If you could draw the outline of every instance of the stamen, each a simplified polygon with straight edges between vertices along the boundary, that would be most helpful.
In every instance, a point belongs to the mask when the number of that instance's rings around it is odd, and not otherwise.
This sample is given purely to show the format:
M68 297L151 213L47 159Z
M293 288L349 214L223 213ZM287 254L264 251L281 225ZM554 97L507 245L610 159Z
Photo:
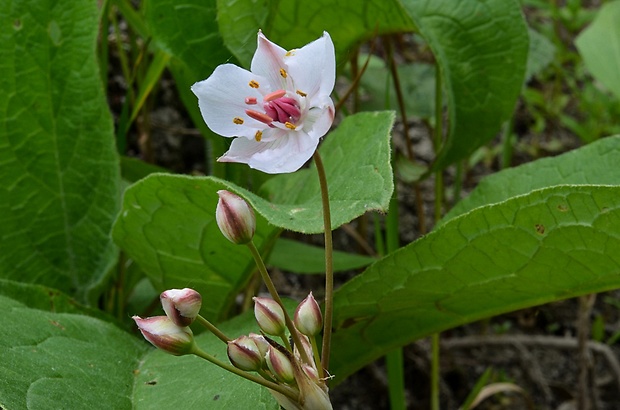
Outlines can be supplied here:
M290 129L293 130L297 129L295 128L297 127L293 124L289 122L285 122L284 126Z
M257 104L257 98L255 97L246 97L245 99L245 103L249 105L253 105Z
M235 117L233 120L234 123L240 125L244 123L244 120L243 119L239 117Z
M248 84L251 88L255 88L256 89L260 87L258 86L260 86L258 82L254 80L251 80Z
M273 118L272 118L266 114L253 110L247 109L246 108L245 112L249 117L266 124L270 124L273 120Z
M285 71L282 67L280 70L280 74L283 78L287 78L287 74L286 69Z
M296 90L296 93L302 97L306 97L307 95L308 94L300 90Z
M269 102L282 97L286 94L286 91L281 89L274 92L268 94L264 97L264 101L267 102Z
M295 53L297 50L298 49L293 49L289 51L285 54L285 57L289 57L295 55Z
M260 142L262 138L262 131L257 131L255 134L255 140L258 142Z

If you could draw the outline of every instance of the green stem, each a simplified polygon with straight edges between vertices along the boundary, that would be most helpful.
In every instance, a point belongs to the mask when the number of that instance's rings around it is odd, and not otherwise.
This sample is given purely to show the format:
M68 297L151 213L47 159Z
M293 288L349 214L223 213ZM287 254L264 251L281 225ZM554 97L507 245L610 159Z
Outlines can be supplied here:
M299 402L299 394L290 388L264 379L251 373L246 372L235 367L227 363L220 361L202 350L199 347L195 346L192 352L193 354L206 360L234 374L280 393L288 397L296 402Z
M320 183L323 212L325 252L325 298L324 329L322 345L322 368L327 372L329 368L333 311L333 249L329 195L325 171L322 160L317 150L313 155Z
M386 354L386 361L390 403L391 410L402 410L406 409L404 370L403 349L398 348L391 351ZM395 186L393 194L391 198L388 212L386 218L386 249L388 253L394 252L400 247L399 238L399 214L398 209L397 190Z
M436 154L440 151L443 140L443 116L442 87L441 74L439 64L436 67L436 86L435 91L436 95L435 106L435 127L433 139L433 145ZM437 333L432 335L432 349L431 372L431 410L439 410L439 345L440 335ZM442 170L438 170L435 174L435 190L434 213L435 225L442 216L442 207L444 190L443 181L443 174Z
M200 315L196 316L196 321L200 323L202 325L223 342L228 344L228 341L233 340L228 337L215 326L206 319Z
M318 352L318 347L315 336L311 336L313 337L309 337L313 353L315 363L319 376L321 379L325 377L325 374L323 369L321 365L319 351Z
M310 359L307 355L306 350L304 349L300 339L299 334L292 321L267 271L266 267L258 250L252 241L246 244L251 252L263 280L273 300L280 305L283 311L285 319L285 323L293 339L294 344L298 347L298 351L303 361L308 364L312 363Z
M398 348L391 351L386 354L386 362L388 379L390 403L390 410L406 410L405 390L403 350L402 348Z
M432 351L431 374L431 410L439 410L439 360L440 348L439 344L440 336L438 332L432 335Z

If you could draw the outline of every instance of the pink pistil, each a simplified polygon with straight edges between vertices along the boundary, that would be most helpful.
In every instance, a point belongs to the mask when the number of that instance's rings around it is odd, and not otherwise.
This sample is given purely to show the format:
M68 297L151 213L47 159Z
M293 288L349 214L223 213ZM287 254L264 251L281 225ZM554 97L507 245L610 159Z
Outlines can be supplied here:
M295 99L287 97L281 97L264 103L263 106L267 115L280 123L290 122L294 124L298 121L301 115L301 112Z
M255 97L246 97L245 100L245 104L250 105L256 105L257 103L257 98Z

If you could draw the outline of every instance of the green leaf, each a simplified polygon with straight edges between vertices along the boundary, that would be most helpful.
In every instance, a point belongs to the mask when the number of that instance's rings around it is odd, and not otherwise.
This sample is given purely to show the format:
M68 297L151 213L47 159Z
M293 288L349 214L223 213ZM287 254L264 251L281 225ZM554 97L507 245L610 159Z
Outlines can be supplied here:
M109 323L82 315L67 313L52 313L30 308L10 298L0 295L0 309L3 313L0 337L0 409L46 409L51 408L76 409L80 408L99 409L132 409L132 395L135 375L134 371L138 366L139 357L146 351L146 345Z
M137 375L134 392L134 410L151 409L173 410L181 408L194 409L280 409L266 388L241 378L195 356L173 356L151 348L151 352L144 357ZM228 337L235 338L241 335L259 331L253 313L250 311L218 326ZM203 350L220 360L228 363L226 345L210 333L206 332L196 337L196 343Z
M542 159L516 167L507 169L484 178L470 195L461 201L441 220L439 224L443 224L451 219L484 205L500 202L515 196L526 194L533 190L562 184L617 185L620 180L620 136L605 138L576 150L551 158Z
M168 288L191 287L201 293L204 300L208 301L203 308L203 314L209 318L220 318L228 309L254 267L254 262L249 251L244 246L234 245L223 237L215 220L215 211L218 199L217 191L221 189L231 189L228 184L211 177L201 178L161 174L152 174L127 189L124 197L122 210L114 226L113 235L115 241L142 269L160 291ZM257 217L257 227L254 239L257 247L263 249L269 246L276 229L268 226L259 213Z
M525 73L528 49L528 32L518 1L499 1L481 2L465 1L456 3L450 0L418 1L404 0L403 4L432 50L440 68L448 100L449 128L447 138L434 165L436 171L473 153L477 148L491 140L501 128L502 123L512 115L516 100L520 93Z
M275 243L274 248L269 257L268 263L272 266L291 272L303 274L325 274L325 252L324 248L319 247L284 238L279 238ZM334 251L333 256L333 268L335 272L339 272L357 269L367 266L377 260L367 256L343 252Z
M208 77L218 65L228 62L235 63L225 46L218 30L215 0L151 0L146 3L145 12L145 17L156 45L172 56L169 67L175 79L180 96L194 123L204 136L209 138L208 143L213 146L215 153L214 157L220 155L224 152L224 140L210 131L206 125L199 111L197 99L190 89L191 85ZM207 166L213 167L214 163Z
M414 27L409 17L404 11L399 1L393 0L350 0L335 2L328 0L318 0L310 2L294 1L243 0L218 0L218 20L221 34L226 45L242 64L247 67L256 48L256 34L261 28L269 39L286 49L299 48L321 36L324 31L328 31L334 42L338 61L344 60L348 52L355 47L356 43L384 34L413 31Z
M47 285L78 296L82 301L96 297L93 289L102 283L116 256L116 250L108 234L118 208L119 196L119 166L114 144L112 122L99 78L96 56L96 41L98 33L98 10L96 2L79 2L60 0L52 4L32 0L16 2L3 2L0 6L0 92L0 128L0 234L3 250L0 254L0 275L5 278Z
M596 79L605 85L618 99L620 96L620 1L616 0L603 5L593 23L576 38L575 43L585 62L586 66Z
M348 117L332 132L327 135L320 149L325 168L330 197L332 228L336 228L371 210L387 211L393 189L392 172L390 161L390 133L394 119L393 112L377 112L373 113L361 113ZM256 197L253 204L258 212L263 214L272 224L285 229L303 233L318 233L323 232L322 208L319 181L313 162L310 169L301 170L291 174L283 174L270 179L261 189L262 193L271 203Z
M495 204L475 209L465 215L450 220L438 229L370 266L367 270L344 285L335 293L335 329L330 370L339 380L395 347L404 345L416 339L482 318L579 295L620 288L620 186L561 185L536 191Z
M131 182L135 182L153 173L165 173L169 172L167 169L153 164L148 163L137 158L123 156L120 158L121 162L121 173L124 180Z

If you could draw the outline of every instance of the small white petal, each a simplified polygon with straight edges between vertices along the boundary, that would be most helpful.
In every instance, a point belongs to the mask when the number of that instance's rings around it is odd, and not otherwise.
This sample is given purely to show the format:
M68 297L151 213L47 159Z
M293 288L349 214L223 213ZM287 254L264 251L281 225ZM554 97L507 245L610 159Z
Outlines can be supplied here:
M261 31L258 32L258 46L251 63L251 72L267 79L274 91L281 89L286 89L287 81L281 74L280 69L288 70L284 61L284 57L287 51L281 47L267 39Z
M308 112L304 120L304 131L314 138L319 138L325 135L329 130L334 120L335 110L332 99L328 97L324 97L319 103L318 106L311 108Z
M282 132L281 136L269 142L259 142L243 138L238 138L233 141L229 151L223 156L218 159L218 161L225 162L235 162L246 163L252 168L259 170L263 172L272 174L293 172L299 169L313 154L319 142L319 138L314 138L302 131L291 131L277 130Z
M328 33L325 31L322 37L291 53L290 56L284 58L284 62L288 65L289 73L294 80L295 91L299 90L307 94L310 100L316 96L330 95L334 88L336 71L334 45Z
M268 81L261 77L231 64L225 64L217 67L211 76L207 79L194 84L191 89L198 98L201 113L209 128L214 132L226 137L243 136L247 138L254 138L256 131L264 129L267 125L249 117L245 113L245 109L253 109L257 107L245 104L245 97L254 97L261 102L264 94L271 92ZM248 86L251 81L256 81L259 85L259 89ZM238 117L244 122L238 125L233 120Z

